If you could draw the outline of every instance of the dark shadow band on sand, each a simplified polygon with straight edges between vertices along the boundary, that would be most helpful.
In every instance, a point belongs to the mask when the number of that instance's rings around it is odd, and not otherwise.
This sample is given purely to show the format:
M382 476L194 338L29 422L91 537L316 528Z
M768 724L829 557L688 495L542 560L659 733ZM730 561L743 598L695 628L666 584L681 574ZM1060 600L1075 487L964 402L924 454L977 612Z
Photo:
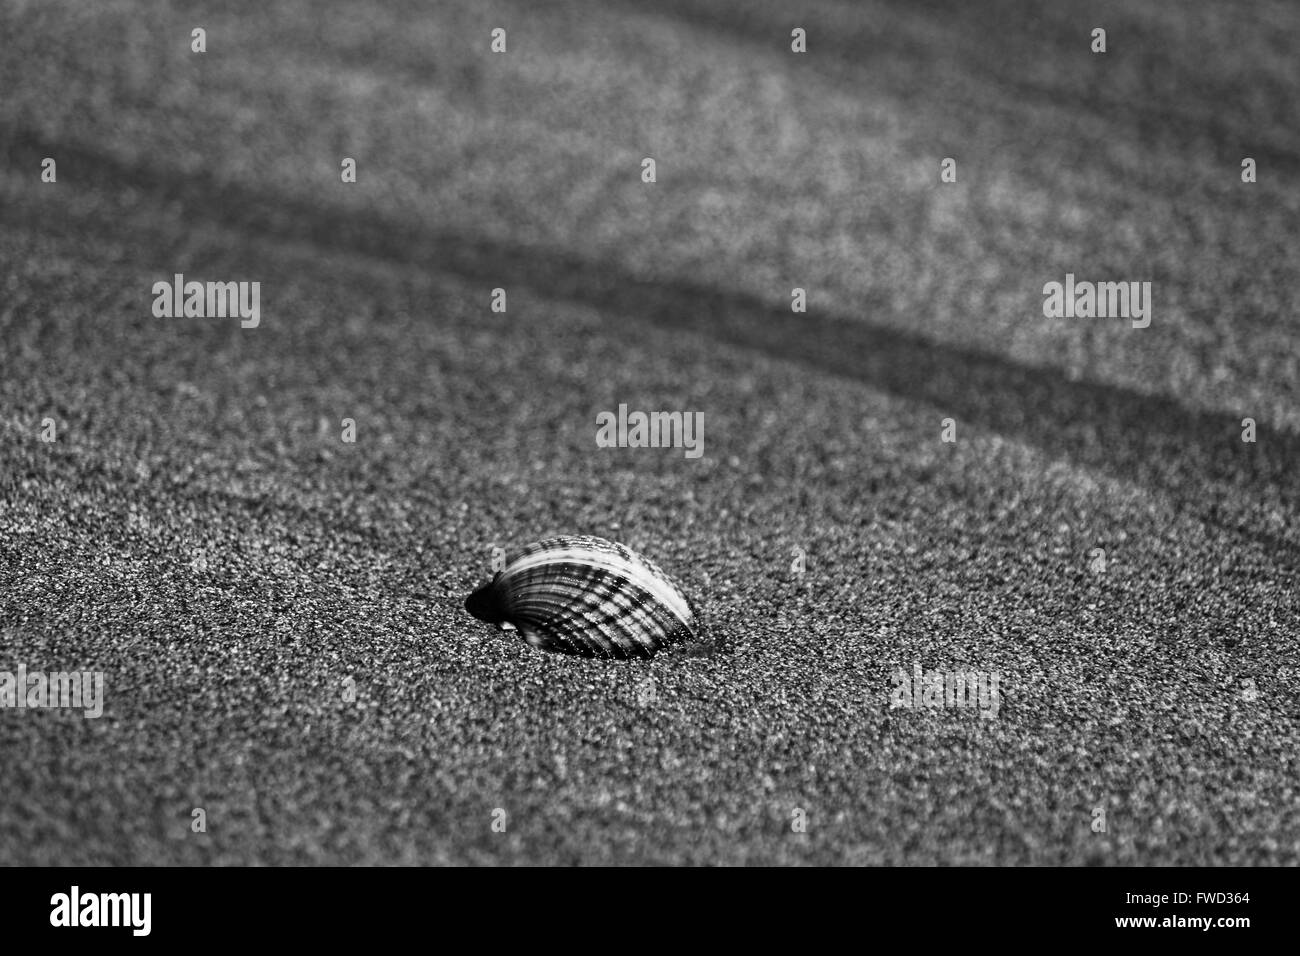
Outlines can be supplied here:
M616 6L751 46L755 54L777 56L792 69L823 71L840 81L851 75L861 96L886 95L909 108L908 127L926 129L927 142L959 130L966 150L977 150L983 129L999 130L999 144L1023 143L1067 162L1078 147L1069 131L1088 118L1125 128L1143 140L1162 140L1166 152L1206 152L1233 171L1246 154L1281 177L1300 174L1300 142L1289 119L1289 76L1252 72L1232 45L1209 49L1175 30L1163 30L1140 5L1112 11L1105 24L1110 29L1111 55L1133 61L1118 69L1090 51L1091 20L1034 0L1004 0L976 5L960 0L886 0L874 6L846 0L795 11L780 3L754 4L744 0L614 0ZM1188 2L1168 9L1169 23L1216 12L1217 4ZM789 43L792 26L805 28L809 55L792 57ZM1300 12L1280 8L1292 32L1300 28ZM1031 108L1051 111L1048 127L1030 117ZM1262 39L1275 33L1261 20L1250 25ZM929 20L926 30L916 29L922 17ZM1208 69L1206 57L1220 58Z
M135 202L159 209L161 218L182 215L255 236L453 274L497 286L504 276L547 297L566 299L603 312L620 313L669 329L685 331L857 381L908 400L926 403L939 413L1031 445L1053 456L1130 481L1166 496L1180 512L1264 547L1273 559L1294 570L1299 544L1262 526L1254 506L1281 503L1289 511L1296 501L1300 437L1259 422L1256 444L1242 443L1240 415L1197 412L1170 398L1113 385L1067 380L1059 369L1026 366L974 350L943 344L872 322L869 316L887 307L880 301L863 301L859 318L815 310L798 315L757 295L671 279L648 280L630 275L619 265L536 247L428 228L415 220L333 208L204 175L183 176L164 168L133 164L75 141L51 141L30 130L0 127L0 173L40 169L40 156L59 156L62 189L96 189L111 195L136 190ZM49 215L33 206L2 211L0 224L26 218L39 230ZM114 223L85 221L75 223L77 232L101 231L129 249L132 236L114 233ZM159 253L143 250L139 266L169 274L171 263L146 261Z

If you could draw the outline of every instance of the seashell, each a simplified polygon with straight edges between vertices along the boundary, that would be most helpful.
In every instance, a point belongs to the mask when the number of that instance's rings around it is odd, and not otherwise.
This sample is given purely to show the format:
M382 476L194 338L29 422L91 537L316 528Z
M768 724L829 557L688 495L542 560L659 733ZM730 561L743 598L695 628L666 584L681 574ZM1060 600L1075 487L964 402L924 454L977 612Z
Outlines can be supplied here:
M464 605L472 616L506 630L515 629L535 648L592 657L620 658L648 658L667 646L696 640L699 630L698 615L679 587L655 564L621 544L590 536L558 536L530 544L507 557L505 567L489 582L469 595Z

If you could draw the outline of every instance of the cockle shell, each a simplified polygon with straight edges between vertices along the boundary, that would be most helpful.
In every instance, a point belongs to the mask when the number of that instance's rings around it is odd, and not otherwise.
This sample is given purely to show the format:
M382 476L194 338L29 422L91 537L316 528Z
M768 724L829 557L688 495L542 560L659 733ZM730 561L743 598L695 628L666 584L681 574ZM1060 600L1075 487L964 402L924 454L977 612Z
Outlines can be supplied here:
M533 543L508 556L503 571L466 598L466 609L476 618L506 629L515 628L535 648L593 657L622 658L648 658L667 646L695 640L699 628L697 614L681 590L658 566L623 545L592 536L558 536Z

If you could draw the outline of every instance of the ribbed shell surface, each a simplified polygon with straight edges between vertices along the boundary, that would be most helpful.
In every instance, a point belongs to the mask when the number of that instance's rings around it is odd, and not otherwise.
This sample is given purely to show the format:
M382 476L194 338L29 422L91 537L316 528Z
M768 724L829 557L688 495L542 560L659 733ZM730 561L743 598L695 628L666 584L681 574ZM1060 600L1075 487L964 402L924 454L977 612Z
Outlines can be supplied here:
M505 568L493 584L508 620L521 630L543 635L549 649L587 656L620 658L649 657L664 647L693 639L696 620L690 604L678 586L655 564L622 545L592 536L561 536L533 543L508 556Z

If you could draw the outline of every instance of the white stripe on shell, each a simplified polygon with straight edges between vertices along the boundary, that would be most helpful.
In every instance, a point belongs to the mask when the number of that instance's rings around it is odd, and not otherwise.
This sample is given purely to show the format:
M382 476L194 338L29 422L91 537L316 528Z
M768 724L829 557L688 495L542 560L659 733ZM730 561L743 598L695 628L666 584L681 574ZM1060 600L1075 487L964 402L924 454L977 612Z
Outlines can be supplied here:
M614 553L578 547L548 549L525 556L505 569L503 573L503 579L541 565L555 563L570 563L610 571L649 591L658 602L669 608L682 624L689 626L692 618L689 607L677 589L655 575L643 565Z

